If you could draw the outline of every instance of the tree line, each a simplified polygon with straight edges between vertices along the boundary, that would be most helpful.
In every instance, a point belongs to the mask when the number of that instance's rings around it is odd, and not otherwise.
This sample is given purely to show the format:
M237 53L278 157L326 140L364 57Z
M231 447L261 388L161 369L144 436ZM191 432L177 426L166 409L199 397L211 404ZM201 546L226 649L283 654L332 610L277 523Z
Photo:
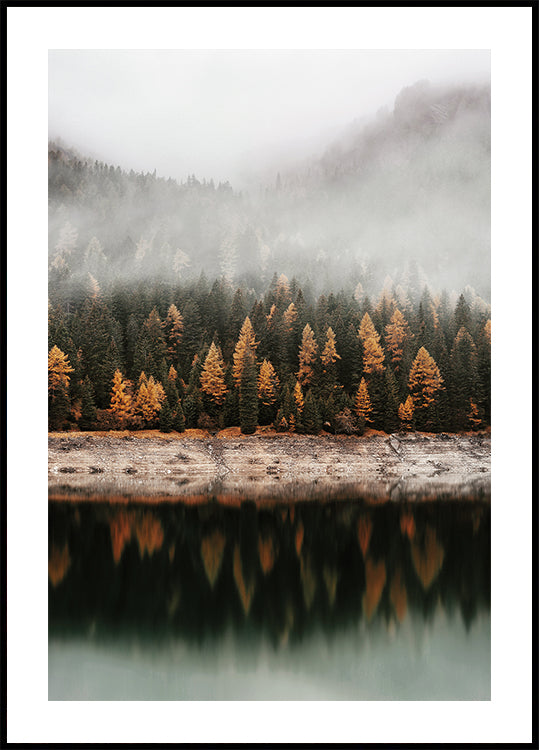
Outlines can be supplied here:
M233 288L224 276L211 285L203 274L196 284L154 282L138 285L117 281L103 291L92 276L84 289L79 285L50 296L49 306L49 430L159 429L166 432L197 428L215 430L238 425L245 434L253 433L258 425L272 425L276 430L315 434L322 430L333 433L361 434L369 427L389 433L403 428L439 432L483 429L490 424L490 309L481 299L462 292L455 304L446 292L435 295L426 286L419 296L387 284L375 300L357 290L355 294L310 295L283 275L274 277L263 297L244 287Z

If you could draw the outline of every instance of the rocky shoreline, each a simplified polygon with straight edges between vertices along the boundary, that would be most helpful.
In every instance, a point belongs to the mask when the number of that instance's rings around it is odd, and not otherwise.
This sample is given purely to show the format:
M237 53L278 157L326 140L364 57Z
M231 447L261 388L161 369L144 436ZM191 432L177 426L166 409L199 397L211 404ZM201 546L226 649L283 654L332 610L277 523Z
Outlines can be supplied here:
M137 433L49 433L49 498L54 500L157 501L207 502L208 497L221 502L236 503L244 500L271 501L349 498L354 495L373 502L430 500L441 497L490 499L490 465L491 439L489 433L450 434L401 433L390 435L379 433L356 436L266 434L261 431L249 437L228 431L214 434L201 434L199 430L181 434Z

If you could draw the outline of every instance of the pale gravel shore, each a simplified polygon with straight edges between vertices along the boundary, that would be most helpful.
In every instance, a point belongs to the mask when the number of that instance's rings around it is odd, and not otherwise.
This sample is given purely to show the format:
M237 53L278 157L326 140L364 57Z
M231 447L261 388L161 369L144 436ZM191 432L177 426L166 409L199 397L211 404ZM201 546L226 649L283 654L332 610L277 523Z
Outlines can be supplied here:
M389 436L378 433L361 437L324 435L316 436L259 433L249 436L233 435L230 430L212 435L193 431L189 433L162 435L139 433L54 433L49 435L49 497L66 500L73 492L81 499L105 500L110 497L154 501L199 501L206 496L229 501L246 499L261 500L282 499L337 498L359 493L374 500L408 500L433 499L441 494L462 497L490 496L490 434L447 434L401 433Z

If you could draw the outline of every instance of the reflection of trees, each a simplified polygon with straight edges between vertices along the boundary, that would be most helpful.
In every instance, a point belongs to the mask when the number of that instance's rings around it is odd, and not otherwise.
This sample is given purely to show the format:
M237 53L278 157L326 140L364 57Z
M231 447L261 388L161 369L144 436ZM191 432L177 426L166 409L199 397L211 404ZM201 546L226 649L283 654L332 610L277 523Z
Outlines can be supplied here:
M216 529L210 534L204 537L201 542L201 554L207 578L211 588L213 589L221 567L226 540L222 532Z
M414 540L411 544L411 554L415 570L425 590L429 589L440 570L443 564L444 554L444 549L439 543L436 536L436 531L430 525L425 530L423 539L420 541Z
M125 545L131 541L132 537L136 537L138 544L140 556L144 557L146 553L151 557L156 551L161 549L164 537L163 529L160 521L149 511L128 511L122 510L110 517L110 532L114 562L119 564Z
M71 563L67 541L61 549L52 544L49 555L48 568L49 578L53 586L56 587L64 578Z
M49 503L49 588L51 624L64 622L74 625L92 622L138 629L148 627L151 632L174 630L203 642L231 627L249 632L267 632L276 645L298 640L316 626L329 630L364 619L372 627L403 621L410 611L429 617L440 604L448 613L458 609L467 624L490 605L490 508L488 504L437 502L425 504L389 504L366 508L360 500L335 503L299 503L286 509L281 506L258 508L251 502L234 508L218 505L94 506L87 504Z
M362 602L366 619L370 621L379 604L386 581L386 567L384 561L373 562L369 557L365 562L365 576L366 584Z

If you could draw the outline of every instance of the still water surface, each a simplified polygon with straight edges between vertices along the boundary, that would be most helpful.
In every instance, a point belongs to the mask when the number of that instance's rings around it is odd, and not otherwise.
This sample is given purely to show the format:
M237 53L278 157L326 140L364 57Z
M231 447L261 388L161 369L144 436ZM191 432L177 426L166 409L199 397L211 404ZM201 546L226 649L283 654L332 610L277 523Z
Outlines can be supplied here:
M224 506L215 502L144 504L49 502L49 700L272 700L490 700L490 504L485 501L435 500L423 503L373 505L356 496L348 501L287 504Z

